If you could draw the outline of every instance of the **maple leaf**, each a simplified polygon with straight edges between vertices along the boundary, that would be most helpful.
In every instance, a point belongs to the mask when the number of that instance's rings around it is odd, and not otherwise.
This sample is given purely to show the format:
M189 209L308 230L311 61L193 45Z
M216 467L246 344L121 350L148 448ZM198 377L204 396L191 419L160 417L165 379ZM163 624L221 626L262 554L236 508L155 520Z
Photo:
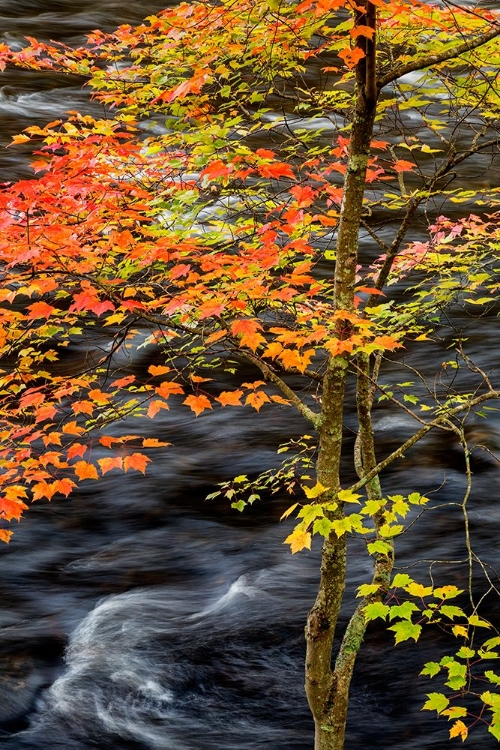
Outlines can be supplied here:
M457 720L449 730L449 738L460 737L463 743L467 739L468 733L468 729L462 720Z
M234 391L224 391L219 394L220 395L214 398L223 406L231 405L232 406L241 406L241 398L244 392L240 390L236 390Z
M183 394L184 390L182 386L178 383L174 381L163 381L159 386L155 388L156 393L160 396L166 399L173 394Z
M156 376L170 372L172 368L169 367L164 365L151 365L148 367L148 371L151 375Z
M37 423L50 419L55 415L58 410L53 404L44 404L36 409L36 415L35 420Z
M353 28L349 32L351 37L356 38L360 36L365 37L372 40L375 33L375 29L371 27L364 25L358 25Z
M80 435L85 432L85 429L79 425L78 425L76 421L72 421L63 425L62 430L63 433L71 435Z
M123 458L119 456L98 459L97 463L99 464L101 471L103 475L113 469L116 468L121 470L123 467Z
M39 318L48 318L56 308L50 305L43 301L38 301L28 306L29 313L26 319L31 320Z
M147 415L151 419L155 417L158 412L162 409L169 410L168 404L164 401L156 400L152 400L148 406Z
M366 56L364 51L358 47L352 48L345 48L338 53L338 56L345 62L346 66L350 69L354 68L357 63Z
M39 482L33 486L33 494L32 498L34 502L42 498L44 498L50 501L54 494L56 494L57 490L53 483Z
M66 496L67 497L77 485L69 478L65 477L65 478L56 480L53 484L57 492Z
M147 463L151 462L150 458L143 454L135 452L135 453L125 457L123 461L123 467L125 472L131 469L141 472L143 474L145 474L146 467Z
M142 442L142 446L146 448L147 447L165 447L171 445L171 443L159 441L158 439L154 438L144 438Z
M256 411L259 411L263 404L270 401L270 399L267 394L263 391L256 391L253 393L251 393L246 397L245 404L252 406Z
M21 500L16 498L12 499L6 496L0 497L0 517L8 521L13 519L20 520L23 510L25 510L29 507Z
M0 529L0 540L8 544L13 533L12 531L4 529Z
M394 168L396 172L400 172L411 171L416 167L415 163L400 159L393 164L393 168Z
M306 531L295 529L283 542L290 545L292 554L294 554L304 549L304 548L311 549L311 544L312 538L311 533Z
M215 160L217 161L212 162L201 171L200 176L209 180L213 180L219 177L228 177L234 169L234 165L230 165L226 164L220 160Z
M75 415L82 413L91 416L95 409L95 405L91 401L85 400L77 401L72 404L71 407Z
M82 460L76 463L73 467L74 472L80 481L87 479L99 479L98 473L96 467L92 464Z
M236 336L240 336L240 343L242 346L246 346L255 352L260 345L265 342L265 338L257 331L262 330L262 326L256 319L239 319L232 322L231 327L232 334Z
M191 409L197 416L205 410L208 409L212 409L211 403L208 398L204 395L190 395L182 402L187 405L188 405Z
M20 409L24 409L30 406L38 406L42 404L45 399L45 395L38 390L29 389L25 393L20 400Z
M117 388L121 388L126 386L136 381L136 376L132 375L130 375L116 380L111 383L111 386Z
M282 162L274 162L276 163L264 164L258 165L258 171L262 176L274 179L278 179L282 177L286 177L293 180L297 180L289 164Z

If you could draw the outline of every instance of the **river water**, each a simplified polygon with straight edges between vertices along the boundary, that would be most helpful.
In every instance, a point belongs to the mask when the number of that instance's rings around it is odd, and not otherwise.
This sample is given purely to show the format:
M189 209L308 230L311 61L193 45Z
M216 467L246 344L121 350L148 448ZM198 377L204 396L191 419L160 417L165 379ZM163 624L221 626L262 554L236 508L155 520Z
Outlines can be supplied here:
M174 444L156 457L145 477L107 475L95 488L85 486L69 500L33 506L0 557L0 613L2 669L0 680L0 743L10 750L157 750L311 750L312 725L303 690L303 622L315 595L319 549L292 556L282 544L288 526L276 523L288 498L268 498L243 516L221 504L203 500L215 482L276 465L275 448L284 436L300 436L305 426L287 409L277 408L256 416L242 409L221 410L193 420L180 411L133 428ZM420 644L394 647L392 638L380 627L371 628L356 671L348 727L348 747L375 750L428 750L445 746L447 724L420 710L426 692L440 689L418 674L422 665L447 645L435 632L426 633ZM24 34L75 42L87 31L136 20L163 7L163 2L119 0L3 0L0 17L3 38L15 44ZM9 71L0 78L0 145L29 124L50 120L75 107L94 111L78 81L55 76ZM494 417L475 426L476 440L492 450L474 453L475 486L471 506L471 525L475 550L493 569L498 559L500 482L495 454L499 444L500 422ZM393 468L385 479L386 492L438 493L440 503L458 499L465 486L460 448L438 435L406 458L406 472ZM403 538L398 563L426 570L428 559L457 560L466 553L459 513L437 507ZM497 316L489 315L472 332L476 359L491 366L498 335ZM388 411L378 420L377 429L386 450L412 429L405 419ZM0 180L29 173L20 148L0 152ZM354 544L348 583L351 589L368 576L366 557ZM496 748L493 738L478 727L470 748ZM446 571L446 580L466 585L458 566L444 563L433 571ZM487 598L482 612L500 626L500 606L494 597ZM133 364L138 370L153 363L144 356ZM414 364L423 365L422 355L407 353ZM469 180L477 176L477 166L470 166Z

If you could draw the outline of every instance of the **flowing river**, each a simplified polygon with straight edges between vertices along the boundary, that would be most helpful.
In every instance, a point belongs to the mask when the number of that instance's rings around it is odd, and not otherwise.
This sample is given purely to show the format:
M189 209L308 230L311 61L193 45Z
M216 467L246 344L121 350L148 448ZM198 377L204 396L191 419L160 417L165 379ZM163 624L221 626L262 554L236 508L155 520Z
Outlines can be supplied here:
M242 515L221 503L204 501L214 484L240 473L253 474L276 463L275 448L286 437L300 436L305 425L287 408L274 408L257 416L243 409L218 410L194 420L182 411L133 426L133 431L169 441L173 446L155 457L145 477L111 475L66 500L35 504L7 547L1 549L0 613L2 673L0 677L0 743L10 750L311 750L312 724L303 689L304 621L315 594L320 549L292 556L282 543L289 526L277 523L288 498L267 498ZM418 677L422 664L446 648L446 640L430 630L417 645L404 644L394 648L392 635L375 626L370 629L354 678L347 747L371 750L427 750L446 746L447 722L420 710L426 692L440 689L425 677ZM164 6L162 0L3 0L0 12L1 41L16 43L25 35L77 42L86 31L136 21ZM72 109L100 112L74 78L10 71L0 76L0 147L29 124L51 120ZM500 444L500 420L494 411L486 424L478 419L476 440L491 450L474 453L475 482L470 514L474 548L494 574L500 535L500 477L495 456ZM433 437L385 476L386 492L437 492L442 501L459 499L465 486L460 449L443 434ZM437 509L409 531L400 544L399 565L414 564L425 572L429 559L458 560L466 554L459 512ZM492 354L498 345L498 319L492 313L472 329L476 361L493 367ZM402 416L385 411L375 425L386 450L413 427ZM0 150L0 181L29 174L21 149ZM367 555L354 542L349 578L350 589L368 578ZM468 746L488 750L498 743L479 727ZM500 626L500 603L493 595L487 599L483 613ZM450 563L446 579L463 586L465 573ZM145 354L132 365L139 370L152 363ZM466 179L477 178L478 166L471 163ZM426 354L407 355L420 367Z

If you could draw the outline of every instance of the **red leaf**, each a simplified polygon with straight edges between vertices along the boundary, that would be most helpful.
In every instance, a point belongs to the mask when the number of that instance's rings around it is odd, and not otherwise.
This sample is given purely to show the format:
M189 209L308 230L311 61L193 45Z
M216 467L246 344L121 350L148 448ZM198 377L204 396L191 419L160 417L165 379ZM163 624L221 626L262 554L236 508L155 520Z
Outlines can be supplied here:
M289 164L278 162L275 163L258 165L258 172L264 177L268 177L273 179L277 179L281 177L288 177L289 179L296 180L296 178Z

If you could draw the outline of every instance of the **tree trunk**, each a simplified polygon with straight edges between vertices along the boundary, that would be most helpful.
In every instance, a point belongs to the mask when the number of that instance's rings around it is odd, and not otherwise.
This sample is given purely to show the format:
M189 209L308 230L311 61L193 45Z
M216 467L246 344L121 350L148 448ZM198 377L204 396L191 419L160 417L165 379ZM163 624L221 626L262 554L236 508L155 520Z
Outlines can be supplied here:
M316 599L308 617L306 629L306 693L315 723L315 750L343 750L350 684L355 657L364 633L364 619L360 610L356 619L351 621L349 638L344 637L341 649L347 649L333 671L332 660L335 631L344 593L346 566L346 543L345 534L339 537L333 531L323 545L320 582ZM337 310L353 310L360 226L367 168L376 110L377 96L375 77L375 37L371 41L362 36L357 43L366 54L357 67L356 74L357 82L355 112L351 132L348 164L344 185L344 193L338 229L335 271L335 306ZM323 386L323 396L317 468L317 479L328 489L321 499L334 501L340 488L340 467L345 389L349 360L348 354L330 358ZM356 11L356 23L375 28L375 6L365 0L364 12ZM344 517L344 508L340 505L331 515L331 519ZM339 339L345 332L345 321L340 321L337 332Z

